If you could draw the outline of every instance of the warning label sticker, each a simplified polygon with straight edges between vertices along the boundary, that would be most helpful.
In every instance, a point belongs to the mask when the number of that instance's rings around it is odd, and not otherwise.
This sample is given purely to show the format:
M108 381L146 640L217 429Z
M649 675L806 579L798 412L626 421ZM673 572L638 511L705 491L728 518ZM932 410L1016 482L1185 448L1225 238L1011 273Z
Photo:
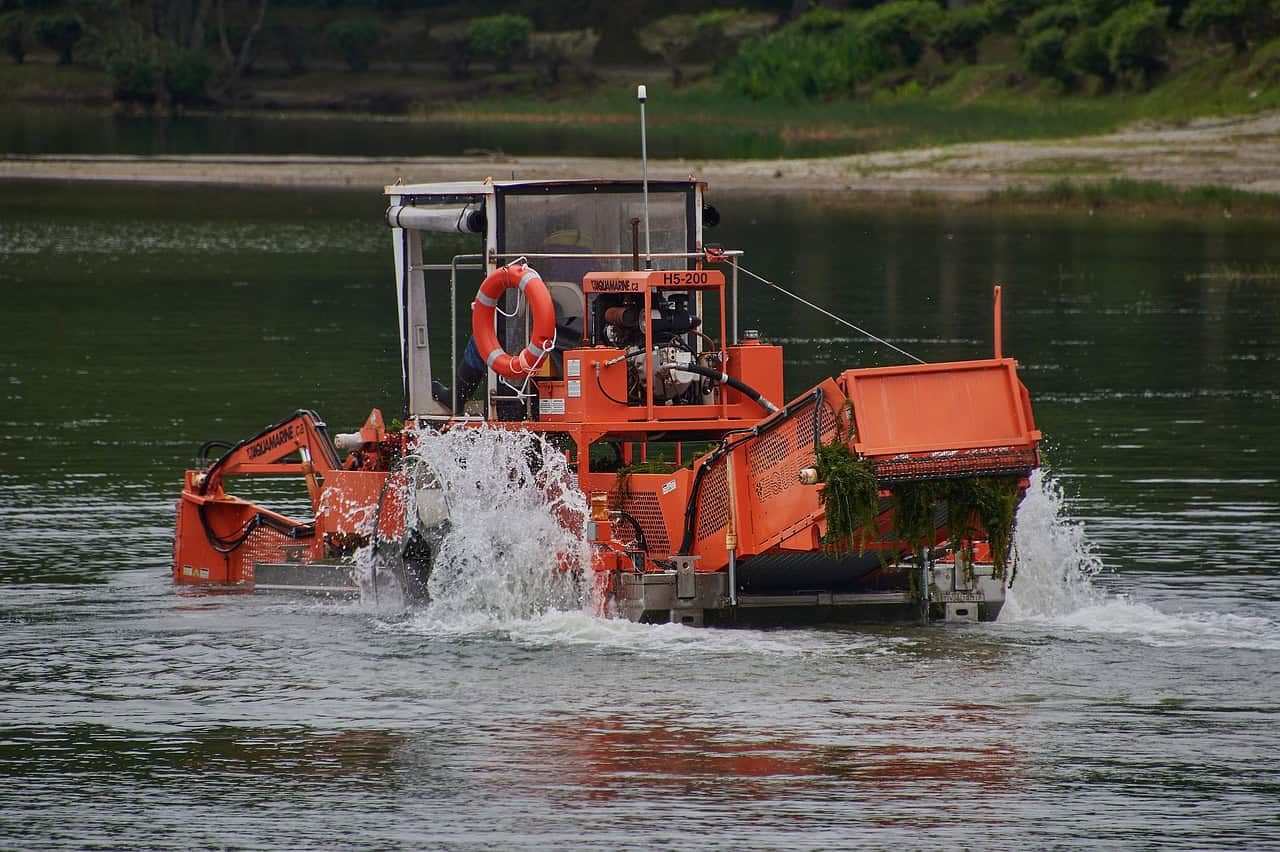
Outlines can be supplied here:
M545 415L563 415L565 412L565 398L541 398L539 401L539 413Z

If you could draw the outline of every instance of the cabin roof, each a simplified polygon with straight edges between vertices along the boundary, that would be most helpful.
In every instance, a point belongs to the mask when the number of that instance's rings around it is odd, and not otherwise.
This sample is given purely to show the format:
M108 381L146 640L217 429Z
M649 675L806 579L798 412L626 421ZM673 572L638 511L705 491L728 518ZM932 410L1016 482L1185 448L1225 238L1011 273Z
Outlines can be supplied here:
M525 190L541 188L551 189L560 188L572 189L576 188L585 189L595 186L608 187L633 187L638 191L642 185L642 179L569 179L557 180L465 181L387 185L384 193L389 196L422 195L488 195L494 193L495 188L505 190ZM648 180L650 191L667 191L695 186L706 187L705 182L691 176L684 179L674 179Z

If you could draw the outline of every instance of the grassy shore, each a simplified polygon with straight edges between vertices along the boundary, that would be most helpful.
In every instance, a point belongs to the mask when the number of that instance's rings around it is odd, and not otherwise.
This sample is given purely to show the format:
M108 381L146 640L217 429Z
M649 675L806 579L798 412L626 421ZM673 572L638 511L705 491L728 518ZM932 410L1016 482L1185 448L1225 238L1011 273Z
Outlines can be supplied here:
M1145 92L1118 90L1105 94L1063 93L1050 84L1015 74L1009 61L948 69L944 80L930 82L928 69L876 79L857 97L828 100L757 100L725 94L711 76L675 89L654 68L614 69L588 83L577 79L547 90L529 68L451 83L441 68L376 66L362 75L324 67L294 76L268 66L250 78L253 94L236 108L264 117L318 113L365 122L371 115L427 125L476 128L477 134L492 138L496 127L554 138L569 134L583 141L572 149L614 156L631 154L635 146L634 82L647 82L650 90L649 114L652 148L664 156L718 159L832 156L996 140L1047 140L1107 133L1139 121L1182 122L1205 116L1246 114L1280 108L1280 84L1271 73L1279 50L1263 50L1247 62L1224 52L1212 52ZM20 65L0 63L0 108L15 110L36 107L113 109L107 73L78 66L55 66L44 60ZM518 154L554 154L571 152L523 148L513 139L501 150Z
M1158 211L1165 213L1173 212L1200 217L1236 216L1280 220L1280 194L1251 192L1221 186L1205 185L1182 188L1159 182L1114 178L1104 182L1082 183L1066 179L1058 180L1046 187L1035 189L1015 187L990 193L982 203L999 207L1068 208L1115 213Z

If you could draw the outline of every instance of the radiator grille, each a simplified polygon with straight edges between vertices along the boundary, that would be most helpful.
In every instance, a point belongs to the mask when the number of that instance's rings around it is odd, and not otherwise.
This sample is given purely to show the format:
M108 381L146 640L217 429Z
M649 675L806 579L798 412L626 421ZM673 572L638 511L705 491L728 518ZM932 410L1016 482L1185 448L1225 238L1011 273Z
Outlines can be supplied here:
M750 444L746 450L752 487L758 498L765 501L800 486L798 476L801 469L812 465L815 461L813 410L806 410ZM834 413L825 405L821 409L820 440L824 442L830 440L836 429Z
M268 527L260 526L249 535L245 542L238 550L241 560L241 576L249 581L253 576L253 565L258 562L287 562L286 553L281 547L291 543L291 539L280 532Z
M670 542L666 523L657 496L655 492L628 492L624 497L615 491L610 493L610 509L620 510L633 517L640 526L649 549L650 558L664 558L670 554ZM623 520L624 527L629 525Z
M699 541L722 530L728 524L729 508L727 478L727 458L721 458L713 464L706 474L700 489L697 511L698 519L696 537Z

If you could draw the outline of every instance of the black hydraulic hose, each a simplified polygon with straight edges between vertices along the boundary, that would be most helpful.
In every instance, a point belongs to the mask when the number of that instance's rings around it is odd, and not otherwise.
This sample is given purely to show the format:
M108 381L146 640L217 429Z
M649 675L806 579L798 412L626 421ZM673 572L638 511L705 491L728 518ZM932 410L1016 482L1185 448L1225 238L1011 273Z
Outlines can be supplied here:
M645 538L644 531L640 524L633 516L626 512L621 510L616 510L618 515L629 523L634 527L636 536L636 541L641 550L648 552L649 548Z
M773 413L779 411L778 407L767 399L759 392L739 380L720 371L698 365L691 364L687 365L670 365L667 369L693 373L706 377L729 386L749 397L767 411Z
M278 422L263 429L254 435L232 446L210 467L199 487L199 494L206 494L208 484L226 461L240 448L255 442L299 416L309 416L317 433L325 439L322 443L321 450L325 455L330 467L335 468L341 467L341 463L332 444L328 439L327 426L313 409L298 409ZM202 449L212 444L219 444L224 442L206 442Z
M197 492L203 496L214 476L237 450L258 440L299 416L309 417L316 431L323 439L321 449L332 467L337 468L340 464L334 448L328 438L326 425L315 411L308 409L299 409L275 424L267 427L256 434L234 445L223 441L206 441L198 451L201 458L213 447L222 446L228 447L227 451L206 470ZM226 554L241 546L256 529L266 526L292 539L306 538L315 534L314 524L287 524L261 512L254 515L233 536L222 536L214 532L207 519L205 504L199 504L197 512L204 532L209 543L216 551Z
M813 433L813 448L816 456L818 449L821 445L821 428L822 412L825 406L824 393L822 388L819 386L814 389L815 407Z
M292 539L308 538L314 535L315 529L313 524L288 525L260 511L252 517L231 537L221 536L214 532L209 524L205 514L206 506L202 503L198 508L198 515L207 539L215 551L225 554L230 553L242 545L256 529L266 526Z
M211 450L219 448L229 451L235 447L234 443L217 439L205 441L201 444L197 452L197 464L202 467L207 466L210 462L208 458L208 454Z
M602 383L601 372L601 362L596 362L594 366L595 377L598 388L603 396L615 404L624 406L628 405L627 401L615 399L604 387Z

